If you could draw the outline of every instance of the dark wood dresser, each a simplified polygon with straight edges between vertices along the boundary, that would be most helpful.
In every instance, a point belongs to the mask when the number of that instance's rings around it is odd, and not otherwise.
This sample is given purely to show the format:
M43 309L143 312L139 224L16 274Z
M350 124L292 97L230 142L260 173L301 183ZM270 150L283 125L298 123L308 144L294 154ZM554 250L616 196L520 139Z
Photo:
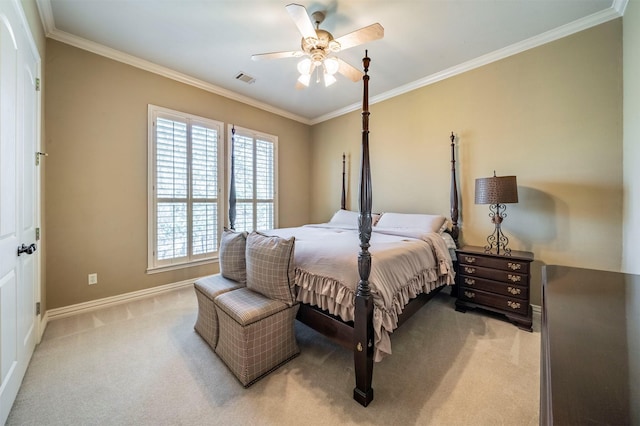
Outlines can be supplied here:
M513 250L509 256L486 253L483 247L465 246L456 251L458 263L458 268L456 276L457 290L456 310L464 312L469 308L480 308L503 314L520 328L532 332L532 313L530 305L530 264L533 260L533 253Z
M640 276L620 273L559 266L543 266L541 372L540 425L640 425Z

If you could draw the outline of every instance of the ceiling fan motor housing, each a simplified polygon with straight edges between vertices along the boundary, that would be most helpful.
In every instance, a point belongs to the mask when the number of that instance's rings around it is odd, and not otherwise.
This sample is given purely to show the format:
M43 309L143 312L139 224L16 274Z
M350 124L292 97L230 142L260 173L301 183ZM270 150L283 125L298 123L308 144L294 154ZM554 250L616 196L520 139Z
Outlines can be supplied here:
M322 62L330 52L336 52L340 51L340 43L334 40L332 34L327 31L319 29L316 29L317 37L302 38L301 45L302 50L309 55L314 62Z
M301 86L308 86L310 74L315 70L323 70L325 77L325 85L329 85L336 81L332 74L338 72L355 82L361 80L364 74L359 70L332 54L360 45L364 43L382 38L384 34L384 28L378 23L364 27L340 37L336 40L330 32L319 28L320 23L324 21L325 13L320 11L315 12L309 15L305 7L299 4L293 3L286 6L287 11L293 20L302 36L301 43L301 51L277 52L266 53L252 56L252 60L306 57L296 65L301 75L298 81Z

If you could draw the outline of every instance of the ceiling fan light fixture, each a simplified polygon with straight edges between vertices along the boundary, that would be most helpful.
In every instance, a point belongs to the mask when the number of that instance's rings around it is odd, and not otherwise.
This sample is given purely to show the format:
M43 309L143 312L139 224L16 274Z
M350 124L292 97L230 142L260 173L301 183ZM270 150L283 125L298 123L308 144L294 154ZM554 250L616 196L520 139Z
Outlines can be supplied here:
M324 75L324 79L325 87L328 87L333 84L337 81L335 77L332 75L328 73L325 73Z
M326 58L324 62L325 72L328 74L333 76L338 70L339 68L339 64L337 59L335 58Z
M310 75L311 69L311 60L308 58L304 59L298 63L297 68L301 75Z
M308 87L310 82L310 74L301 74L298 79L298 83L299 82L306 87Z
M276 52L252 55L252 60L286 58L307 56L297 64L297 69L300 74L296 87L305 86L306 88L310 84L311 74L315 72L315 79L317 84L324 78L325 86L330 86L336 82L335 74L340 73L355 82L360 80L364 74L343 60L327 56L365 43L383 38L385 29L378 23L364 27L335 39L329 31L319 28L320 23L324 21L325 13L321 11L314 12L310 17L305 7L299 4L291 3L286 6L287 11L302 36L300 43L300 51Z

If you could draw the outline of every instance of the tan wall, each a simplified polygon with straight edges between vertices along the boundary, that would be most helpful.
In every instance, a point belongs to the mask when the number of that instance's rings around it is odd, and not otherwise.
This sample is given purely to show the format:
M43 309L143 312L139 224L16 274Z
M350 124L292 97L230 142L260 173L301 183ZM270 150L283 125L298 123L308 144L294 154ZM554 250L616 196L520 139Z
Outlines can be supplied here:
M180 281L217 272L217 264L149 275L145 273L147 265L147 104L153 104L257 130L278 136L279 186L279 226L295 226L308 222L310 205L309 188L310 130L308 126L154 74L48 39L45 82L47 130L45 148L49 154L46 171L47 305L50 309ZM98 273L98 284L89 286L86 279L89 273Z
M474 205L474 178L491 176L494 170L499 175L517 175L520 203L508 205L503 227L513 249L533 251L537 259L533 276L532 303L540 305L540 265L561 264L619 271L621 266L622 192L622 19L613 21L371 106L370 131L374 211L423 212L449 214L449 136L452 130L457 135L458 177L461 195L462 238L465 244L482 245L493 229L487 205ZM343 151L349 155L349 208L357 211L357 191L360 155L360 112L355 112L312 126L312 222L326 221L339 206L341 156ZM376 76L375 55L372 51L371 88L375 87Z
M624 175L625 199L623 236L624 240L623 259L623 269L628 273L640 274L640 250L637 243L640 239L640 166L640 118L640 3L636 1L630 1L627 6L623 20L624 70Z
M554 263L617 270L621 265L622 191L622 116L621 20L617 20L372 106L371 137L375 211L436 212L449 214L449 132L456 132L463 235L465 244L482 244L492 230L487 207L473 205L473 180L480 176L517 174L521 203L510 205L504 227L514 249L532 250L537 257L532 303L539 304L540 265ZM45 148L49 154L46 172L46 288L49 309L174 282L210 273L213 267L202 267L151 275L146 275L146 107L151 103L279 135L280 191L279 225L288 226L324 221L339 207L342 152L348 153L348 207L357 210L361 117L356 112L310 127L48 39L45 81L47 135ZM87 273L98 272L99 285L88 287ZM375 88L375 60L373 56L371 85Z
M629 1L623 19L623 61L624 99L623 107L624 139L624 221L623 236L624 240L623 253L623 270L629 273L640 274L640 250L637 243L640 236L640 167L640 119L640 41L640 1ZM640 353L640 335L637 331L640 320L640 286L629 285L625 315L628 320L627 333L628 354ZM629 377L640 377L640 361L637 356L629 356ZM640 401L640 384L636 383L630 386L629 401ZM637 408L631 418L631 422L640 422L640 412ZM635 327L630 324L636 323Z

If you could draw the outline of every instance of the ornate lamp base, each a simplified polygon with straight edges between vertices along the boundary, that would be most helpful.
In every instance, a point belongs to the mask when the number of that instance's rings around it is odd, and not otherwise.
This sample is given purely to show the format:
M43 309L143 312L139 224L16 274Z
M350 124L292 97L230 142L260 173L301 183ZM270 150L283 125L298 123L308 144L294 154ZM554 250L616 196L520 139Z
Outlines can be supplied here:
M492 253L494 252L499 255L501 254L507 256L511 255L511 249L507 247L509 240L501 231L501 224L504 218L507 216L505 212L506 208L506 204L494 204L489 206L491 211L488 217L491 217L491 222L495 224L495 229L493 233L487 237L487 244L484 248L486 253Z

